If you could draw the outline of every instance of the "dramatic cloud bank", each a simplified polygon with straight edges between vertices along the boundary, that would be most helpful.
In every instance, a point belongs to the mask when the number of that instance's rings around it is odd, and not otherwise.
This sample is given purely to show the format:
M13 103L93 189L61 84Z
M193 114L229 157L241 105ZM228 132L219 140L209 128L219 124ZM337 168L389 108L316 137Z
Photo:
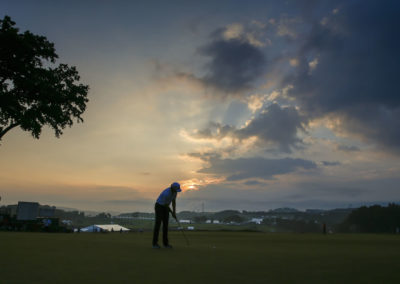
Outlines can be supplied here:
M248 122L247 125L241 128L237 128L229 125L223 125L214 122L210 123L209 127L197 131L193 136L197 138L207 138L220 140L226 137L229 137L240 140L239 141L253 137L256 137L259 145L265 148L278 149L278 150L286 153L290 153L292 148L296 148L303 143L297 136L297 131L304 131L304 126L305 120L294 107L282 107L277 104L271 104L266 108L256 117Z
M199 50L201 54L210 58L210 61L207 65L207 74L202 80L207 86L211 86L227 93L236 93L250 88L252 83L261 75L262 75L265 62L264 56L258 49L258 48L246 42L236 39L222 40L224 39L217 39Z
M245 119L237 113L238 119L230 113L197 130L186 132L194 139L204 143L215 142L212 147L187 154L208 163L198 173L225 177L223 184L238 184L263 188L265 181L272 180L279 176L290 176L303 170L315 176L334 175L352 163L348 158L352 156L360 158L365 148L400 154L400 98L398 94L396 78L399 59L400 41L393 32L393 27L400 26L399 10L400 4L392 2L383 5L373 1L347 1L331 3L327 5L316 2L302 6L298 13L281 15L256 24L232 24L214 31L210 41L198 50L208 60L206 76L197 78L206 88L213 87L213 97L222 98L231 105L234 100L247 103L249 117Z
M394 27L400 26L400 4L395 1L388 1L383 4L376 1L345 1L339 10L335 10L318 22L314 22L309 33L305 35L298 52L294 56L298 62L294 73L286 76L283 85L289 84L293 86L289 92L289 96L295 99L310 118L332 115L337 118L337 128L352 135L356 135L386 150L399 153L400 147L400 98L398 88L398 67L400 63L400 39L394 32Z

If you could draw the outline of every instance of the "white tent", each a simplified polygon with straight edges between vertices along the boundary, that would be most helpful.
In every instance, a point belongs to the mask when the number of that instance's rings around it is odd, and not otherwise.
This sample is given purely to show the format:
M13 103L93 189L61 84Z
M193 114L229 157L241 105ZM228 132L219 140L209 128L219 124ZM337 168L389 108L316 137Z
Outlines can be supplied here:
M116 224L111 224L109 225L92 225L81 229L80 231L83 232L98 232L105 231L110 232L114 231L115 232L120 232L122 229L122 232L126 232L130 230L126 228Z

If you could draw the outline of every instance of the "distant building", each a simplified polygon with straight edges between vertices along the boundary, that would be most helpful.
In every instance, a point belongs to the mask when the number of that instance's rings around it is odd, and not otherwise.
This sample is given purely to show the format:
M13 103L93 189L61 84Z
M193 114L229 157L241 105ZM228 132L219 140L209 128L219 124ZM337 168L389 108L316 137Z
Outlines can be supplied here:
M180 223L184 223L191 224L191 220L180 220Z
M36 220L36 219L39 215L39 203L35 202L20 202L22 201L18 202L17 213L17 220L25 220L23 221L30 220Z
M41 205L37 202L27 202L19 201L17 206L16 207L16 211L15 215L17 216L17 220L25 220L23 221L32 220L37 220L35 219L39 217L46 218L53 218L55 214L56 206Z
M11 216L12 217L16 216L17 212L17 207L19 206L15 205L7 205L5 206L1 206L0 209L0 213L3 214L7 214Z
M51 206L40 206L39 209L39 216L42 217L47 217L51 218L54 217L56 208L55 206L49 207Z
M250 222L258 224L261 224L263 222L263 218L252 218Z
M220 224L220 221L218 220L213 220L213 224Z

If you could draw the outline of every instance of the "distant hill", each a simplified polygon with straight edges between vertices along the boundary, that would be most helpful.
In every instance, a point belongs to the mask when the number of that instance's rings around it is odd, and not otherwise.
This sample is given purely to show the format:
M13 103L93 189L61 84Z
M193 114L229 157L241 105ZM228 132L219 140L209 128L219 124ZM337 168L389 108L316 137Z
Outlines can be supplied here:
M101 213L106 212L104 211L100 211L86 210L82 210L75 208L64 207L60 206L56 206L57 209L62 210L68 212L72 212L76 211L80 212L84 212L86 216L95 216ZM105 213L109 213L113 215L119 215L120 213L121 212L113 211L108 211Z
M300 211L294 208L291 208L286 207L282 208L279 208L268 211L271 213L295 213L300 212Z

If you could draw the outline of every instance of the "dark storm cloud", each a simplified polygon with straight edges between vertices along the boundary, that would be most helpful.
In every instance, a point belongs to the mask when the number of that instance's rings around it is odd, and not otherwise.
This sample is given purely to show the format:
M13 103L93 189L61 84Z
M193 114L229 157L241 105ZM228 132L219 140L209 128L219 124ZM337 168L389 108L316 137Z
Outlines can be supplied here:
M239 129L235 127L218 123L210 123L208 127L197 132L194 136L197 138L206 138L221 139L228 136L241 140L256 136L259 140L258 142L263 146L267 146L271 145L281 152L290 153L292 149L301 146L302 142L297 136L298 131L304 131L303 125L307 121L298 112L295 107L282 107L277 104L272 104L263 111L243 128Z
M388 150L398 153L400 153L400 106L393 108L389 106L386 106L380 103L376 103L376 105L363 105L353 108L351 112L342 113L345 123L346 129L350 132L358 133L367 139L376 143L382 148Z
M280 151L290 153L292 148L296 147L303 142L296 136L298 131L304 131L303 124L305 121L294 107L282 107L277 104L272 104L267 109L254 119L244 128L237 131L237 136L240 138L245 138L253 136L257 136L262 141L267 143L271 142L275 145L277 145Z
M317 168L317 164L312 161L301 159L286 158L280 159L249 158L230 159L213 158L209 160L210 165L208 168L204 168L198 171L201 173L208 173L220 175L226 175L228 181L234 181L243 180L251 178L259 178L267 180L272 178L277 175L289 174L299 169L311 170Z
M318 117L328 114L334 115L342 119L343 123L340 127L386 149L400 151L400 98L398 86L398 77L400 41L397 30L400 25L400 3L395 1L345 1L338 11L313 24L310 34L306 37L297 55L300 63L295 73L286 78L285 84L294 85L288 94L297 99L302 109L311 117Z
M263 74L265 68L266 60L259 48L240 38L226 39L222 38L222 31L218 30L214 35L211 42L199 49L199 53L209 58L209 62L206 66L207 73L202 79L203 83L207 86L213 87L225 93L236 93L251 88L252 84Z

